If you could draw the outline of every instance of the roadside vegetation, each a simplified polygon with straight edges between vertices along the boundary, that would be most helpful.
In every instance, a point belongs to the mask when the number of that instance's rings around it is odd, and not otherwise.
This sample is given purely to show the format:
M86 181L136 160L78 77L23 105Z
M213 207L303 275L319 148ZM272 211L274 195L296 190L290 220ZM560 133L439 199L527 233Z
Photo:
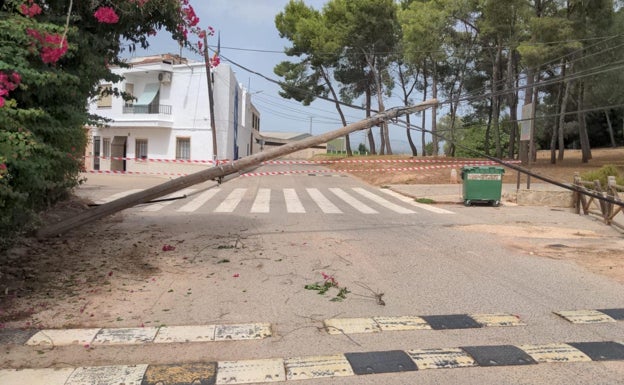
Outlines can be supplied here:
M188 44L188 33L193 32L198 21L187 0L118 1L113 8L108 2L8 0L0 3L0 249L5 249L15 234L36 225L37 213L68 197L72 189L78 185L87 141L85 125L103 123L88 114L87 101L103 93L98 87L100 80L118 81L118 77L109 70L110 65L124 65L119 56L122 52L148 46L147 38L161 29L167 29L183 44ZM114 89L107 92L120 94L119 90Z

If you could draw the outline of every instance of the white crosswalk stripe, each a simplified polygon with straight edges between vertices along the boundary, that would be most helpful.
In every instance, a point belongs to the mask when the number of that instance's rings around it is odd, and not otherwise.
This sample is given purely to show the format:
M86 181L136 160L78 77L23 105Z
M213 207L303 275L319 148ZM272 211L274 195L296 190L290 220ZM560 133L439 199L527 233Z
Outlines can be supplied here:
M176 203L175 212L188 213L201 211L202 207L216 205L213 212L218 213L232 213L240 206L239 211L249 210L250 213L272 213L271 204L277 204L279 213L279 203L285 204L287 213L302 214L307 213L306 206L312 213L320 211L325 214L343 214L353 209L362 214L380 214L375 204L399 214L415 214L417 209L427 210L436 214L454 214L454 212L431 205L422 204L388 189L378 189L379 193L360 187L354 187L349 189L339 188L330 188L326 190L315 188L305 188L306 194L300 196L295 188L286 188L279 194L280 189L258 188L255 192L252 203L241 204L248 193L249 188L236 188L225 195L224 189L215 187L201 192L185 201L172 200L147 205L138 209L144 212L157 212L172 204ZM96 202L106 203L140 191L142 189L133 189L117 193ZM164 199L178 197L192 194L197 189L185 189L162 198ZM401 202L402 206L379 195L386 194L396 202ZM365 201L361 200L355 196L364 197ZM209 200L218 202L209 205ZM283 200L275 194L283 195ZM244 202L251 202L249 197ZM319 207L314 210L311 206Z
M327 198L316 188L307 188L307 191L310 196L323 212L329 214L339 214L343 212Z
M287 213L304 213L306 212L295 190L296 189L283 189L284 198L286 203Z
M369 191L362 188L353 188L354 191L378 204L383 206L397 213L402 214L411 214L415 213L413 210L400 206L389 201L377 195L372 193Z
M343 190L339 188L330 188L329 190L345 202L360 212L364 214L378 214L378 212L360 201Z
M181 207L176 211L180 212L193 212L201 207L208 201L216 195L221 190L217 188L213 188L206 191L202 193L187 204Z
M149 212L154 212L162 210L165 207L174 203L174 199L169 201L166 201L158 203L154 203L147 206L142 209L142 211ZM179 197L190 194L197 189L185 189L168 195L161 199L167 199L172 198Z
M235 188L227 197L214 211L218 213L226 213L233 212L241 201L247 190L246 188Z
M270 200L271 190L267 188L259 188L250 212L253 213L270 213Z

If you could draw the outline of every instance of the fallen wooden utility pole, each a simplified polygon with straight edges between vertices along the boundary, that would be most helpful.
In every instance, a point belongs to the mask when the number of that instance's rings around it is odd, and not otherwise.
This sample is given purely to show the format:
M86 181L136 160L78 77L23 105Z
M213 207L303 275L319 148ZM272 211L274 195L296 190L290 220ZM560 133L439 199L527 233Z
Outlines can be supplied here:
M433 99L413 106L394 108L361 121L353 123L334 131L286 144L274 149L269 150L234 161L220 165L183 177L179 178L101 205L91 210L86 211L60 222L41 229L37 232L37 236L42 238L59 235L75 228L125 209L140 204L145 203L157 198L205 181L220 178L260 164L265 161L273 159L341 137L356 131L370 128L388 120L394 119L400 116L417 112L437 105L437 100Z

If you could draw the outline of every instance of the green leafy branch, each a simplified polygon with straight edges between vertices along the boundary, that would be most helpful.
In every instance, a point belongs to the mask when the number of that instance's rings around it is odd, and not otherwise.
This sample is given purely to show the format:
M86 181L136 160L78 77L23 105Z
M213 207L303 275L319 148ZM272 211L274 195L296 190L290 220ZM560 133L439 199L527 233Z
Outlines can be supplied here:
M338 283L333 276L328 275L324 273L321 273L324 279L324 282L316 282L312 284L308 284L304 286L305 289L310 290L317 291L319 295L324 295L332 288L338 289L338 293L329 301L336 302L340 302L345 299L346 299L346 295L351 292L345 287L341 287Z

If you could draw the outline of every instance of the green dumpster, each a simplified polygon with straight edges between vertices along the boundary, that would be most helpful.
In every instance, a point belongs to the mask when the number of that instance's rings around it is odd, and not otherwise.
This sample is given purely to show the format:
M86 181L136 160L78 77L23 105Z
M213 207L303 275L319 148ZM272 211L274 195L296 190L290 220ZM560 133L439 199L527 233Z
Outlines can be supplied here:
M463 182L463 200L465 205L469 206L473 203L488 203L497 206L500 204L502 189L502 178L504 171L503 167L485 166L464 166L461 171L461 175Z

